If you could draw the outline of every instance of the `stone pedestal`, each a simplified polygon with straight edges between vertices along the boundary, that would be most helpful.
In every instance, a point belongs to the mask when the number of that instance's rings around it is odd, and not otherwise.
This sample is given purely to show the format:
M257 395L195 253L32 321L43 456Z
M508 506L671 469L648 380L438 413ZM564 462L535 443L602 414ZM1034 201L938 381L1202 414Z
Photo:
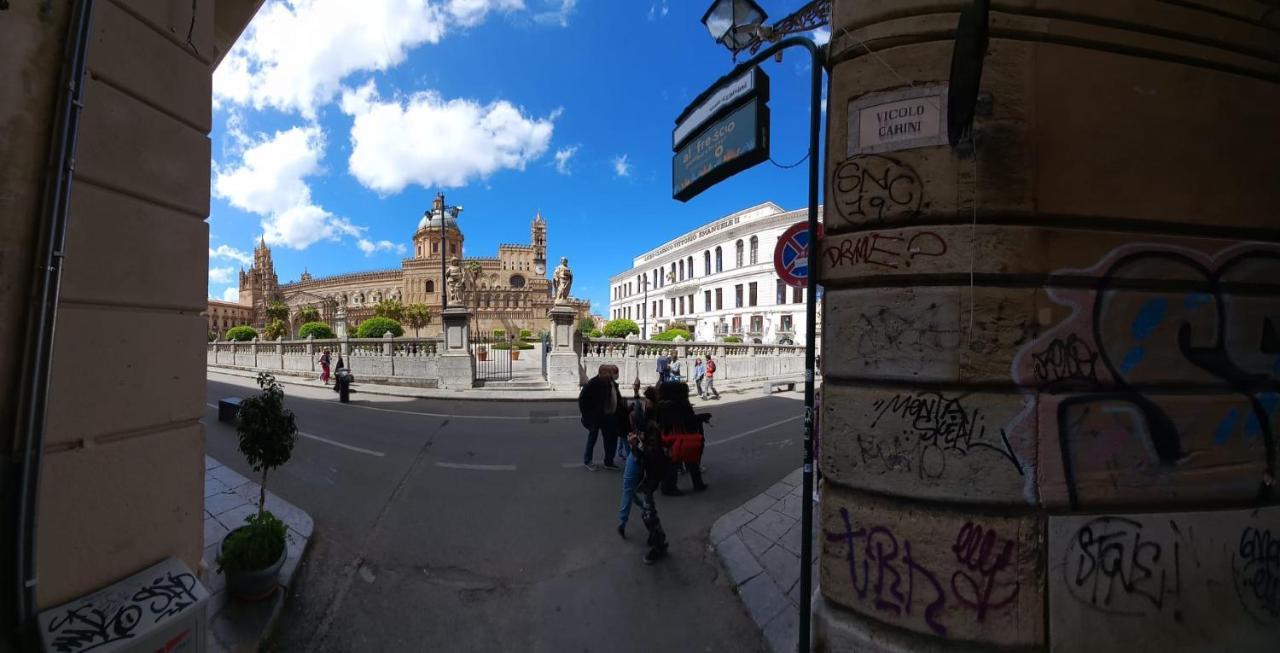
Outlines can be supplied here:
M579 359L580 352L575 348L574 330L577 313L571 306L556 306L548 311L548 317L551 323L551 332L552 350L548 356L547 369L547 381L553 390L571 390L580 387L582 380L582 375Z
M439 358L439 388L474 388L475 370L475 362L470 348L469 333L470 312L464 307L445 309L441 315L444 332L444 337Z

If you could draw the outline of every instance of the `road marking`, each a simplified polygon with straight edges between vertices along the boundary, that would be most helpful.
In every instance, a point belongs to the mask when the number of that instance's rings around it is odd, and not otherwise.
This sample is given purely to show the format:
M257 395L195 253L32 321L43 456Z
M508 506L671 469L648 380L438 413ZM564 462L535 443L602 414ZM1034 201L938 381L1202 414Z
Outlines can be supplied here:
M495 465L475 464L440 462L435 462L435 466L446 468L483 471L516 471L517 467L514 465Z
M207 403L205 405L210 408L217 409L218 409L218 406L214 404L205 402Z
M740 433L739 434L715 441L708 441L705 446L713 446L726 443L769 429L779 426L786 423L801 419L802 415L798 415L785 419Z
M500 420L511 421L530 421L534 419L534 415L524 416L446 414L376 407L357 404L347 404L353 407L377 411L425 416L439 418L464 419ZM551 415L539 414L536 419L543 420L562 420L578 418L578 415Z
M385 453L353 446L332 440L326 438L303 432L299 432L300 436L349 450L378 457L383 457Z

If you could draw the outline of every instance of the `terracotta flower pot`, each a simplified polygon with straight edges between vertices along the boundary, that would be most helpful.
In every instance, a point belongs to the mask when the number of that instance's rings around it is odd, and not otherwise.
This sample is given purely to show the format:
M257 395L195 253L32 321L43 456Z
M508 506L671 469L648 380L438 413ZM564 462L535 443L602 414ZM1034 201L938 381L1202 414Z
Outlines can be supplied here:
M244 571L225 571L226 589L231 596L244 601L260 601L272 595L278 586L278 579L279 573L288 556L288 547L286 541L277 560L265 569ZM225 547L226 541L231 535L246 527L241 527L229 532L224 538L221 547Z
M519 350L517 349L513 349L510 351L511 359L514 360L518 360L519 358Z
M477 357L479 361L487 361L487 351L480 351L477 353Z

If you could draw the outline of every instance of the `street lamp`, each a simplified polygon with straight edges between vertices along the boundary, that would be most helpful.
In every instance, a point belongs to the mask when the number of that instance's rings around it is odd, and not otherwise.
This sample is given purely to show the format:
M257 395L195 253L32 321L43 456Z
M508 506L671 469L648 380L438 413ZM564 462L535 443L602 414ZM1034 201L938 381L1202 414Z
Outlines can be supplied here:
M442 305L442 311L448 308L447 301L446 256L445 229L445 215L448 214L456 221L459 214L463 209L462 205L452 206L447 206L444 201L444 196L442 192L438 192L431 209L423 213L429 220L438 217L440 226L439 250L441 265L440 289Z
M831 0L815 0L771 26L764 26L765 14L753 0L715 0L702 19L713 39L728 48L735 58L740 51L747 50L754 55L735 69L735 73L751 69L787 48L798 47L805 49L811 55L809 125L807 243L816 252L819 226L817 212L818 202L821 93L824 65L823 51L807 36L782 37L815 28L830 22ZM815 354L817 266L810 266L806 280L807 295L806 308L804 447L800 570L799 589L800 614L798 650L807 653L810 649L812 574L808 561L812 559L813 491L813 437L815 394ZM765 40L772 44L764 47Z

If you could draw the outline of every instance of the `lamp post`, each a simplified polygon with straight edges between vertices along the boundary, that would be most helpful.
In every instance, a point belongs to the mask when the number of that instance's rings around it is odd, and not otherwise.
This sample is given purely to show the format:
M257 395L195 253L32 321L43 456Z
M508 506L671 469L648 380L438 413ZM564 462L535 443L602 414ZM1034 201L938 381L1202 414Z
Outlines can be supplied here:
M819 225L817 213L819 172L818 166L821 101L824 61L823 53L810 38L801 36L782 38L790 34L815 28L829 21L831 0L816 0L771 26L763 25L767 14L752 0L715 0L702 19L713 39L730 50L735 58L740 51L748 48L753 56L736 68L735 72L749 70L787 48L798 47L807 50L811 57L811 76L809 123L807 243L811 251L816 251ZM798 651L807 653L810 649L812 575L813 473L813 448L817 268L811 265L806 278L805 395L802 506ZM773 43L756 54L766 40Z
M440 224L440 237L439 241L441 269L440 289L442 305L442 311L448 308L446 268L445 219L446 213L453 217L456 223L458 214L464 209L461 205L453 206L445 205L443 192L438 192L431 208L424 215L429 219L438 217Z

